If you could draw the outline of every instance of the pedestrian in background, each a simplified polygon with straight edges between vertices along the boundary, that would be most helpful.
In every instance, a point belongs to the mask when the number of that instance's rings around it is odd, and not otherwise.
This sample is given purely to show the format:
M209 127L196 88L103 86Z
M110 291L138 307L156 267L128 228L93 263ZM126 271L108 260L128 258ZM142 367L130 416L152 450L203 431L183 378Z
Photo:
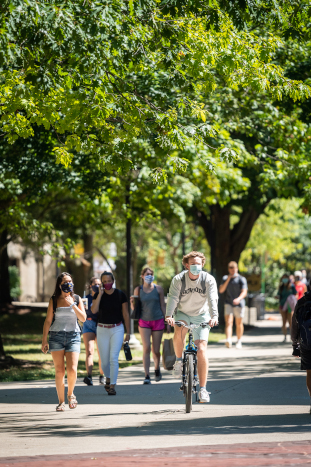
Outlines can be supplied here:
M302 272L302 279L301 279L303 283L307 286L308 286L308 284L307 273L305 269L304 269L300 272Z
M295 271L294 275L295 279L294 285L297 292L297 298L298 300L302 298L305 293L307 292L307 288L306 284L302 282L302 272L300 271Z
M90 293L86 297L88 301L88 306L86 310L87 318L83 325L82 334L85 347L86 355L86 367L87 375L84 379L83 382L89 386L93 385L92 375L93 367L93 359L95 347L97 328L98 315L92 313L91 309L93 298L97 297L99 293L99 288L101 284L100 278L92 277L89 283L89 287ZM99 381L100 384L104 384L104 380L103 371L101 367L101 364L99 352L98 351L99 359L99 368L100 372Z
M67 396L70 410L76 408L78 402L73 392L77 377L77 368L80 350L81 338L81 329L78 323L78 319L83 323L86 319L86 315L82 301L78 295L74 295L74 286L72 278L70 274L64 272L57 277L57 279L54 293L49 302L47 313L43 329L42 350L45 354L49 350L52 356L55 368L55 380L59 403L55 411L65 411L65 363L66 361L68 391ZM49 342L46 341L49 332Z
M238 273L238 264L232 260L228 265L228 270L229 274L223 277L222 283L219 287L219 294L225 293L225 321L226 345L229 349L232 345L232 337L233 321L235 317L237 339L236 348L241 350L242 346L242 338L244 330L243 319L245 312L245 298L247 295L248 288L246 278L242 276Z
M123 341L129 342L130 336L130 321L128 309L128 303L127 298L123 291L113 288L114 280L113 273L105 271L101 276L101 286L97 297L92 304L92 313L98 314L97 337L97 344L103 371L106 378L105 388L109 395L116 395L115 388L117 381L119 366L118 360L120 351L122 347ZM124 328L123 321L124 321L127 333L124 340Z
M284 337L284 342L286 342L287 334L287 321L291 329L292 313L293 313L290 305L291 301L296 297L297 293L295 286L291 283L288 274L283 274L279 285L277 297L279 300L279 310L281 314L282 318L282 330ZM294 297L290 298L290 302L289 304L288 299L292 294ZM284 305L287 301L288 306Z
M145 374L144 384L151 384L150 373L150 351L152 350L155 372L155 381L157 382L162 379L160 368L160 350L162 337L165 327L165 318L166 308L164 298L164 291L162 287L154 284L154 271L148 267L142 270L141 274L142 286L134 288L134 296L140 296L142 308L141 318L138 320L139 330L142 339L143 349L143 362ZM131 308L134 309L134 300L132 296L131 301Z

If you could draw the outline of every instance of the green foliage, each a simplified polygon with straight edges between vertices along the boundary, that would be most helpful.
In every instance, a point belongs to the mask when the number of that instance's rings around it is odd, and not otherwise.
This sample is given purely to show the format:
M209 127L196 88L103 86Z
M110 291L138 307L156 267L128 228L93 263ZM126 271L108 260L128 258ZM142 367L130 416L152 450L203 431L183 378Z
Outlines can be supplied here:
M21 294L20 283L19 270L17 266L9 266L10 284L10 293L12 298L13 296L13 299L18 299L18 298Z
M167 173L160 174L165 161L172 151L184 149L187 145L197 143L208 144L208 139L218 131L205 107L205 97L211 95L219 85L218 76L233 90L250 88L255 92L270 91L275 98L290 96L293 100L310 97L310 88L305 83L286 77L283 68L273 61L275 51L282 43L282 36L309 36L308 17L310 8L307 2L275 1L231 5L226 2L213 1L205 5L189 2L158 1L132 2L117 0L108 3L77 1L58 2L10 0L4 2L1 8L0 61L2 72L0 84L1 128L10 143L33 135L37 125L53 132L57 140L54 150L57 162L70 166L77 152L89 153L104 170L118 169L126 173L131 168L135 168L138 161L128 148L140 138L155 142L162 149L161 162L153 172L155 181L166 180ZM170 159L172 170L184 168L188 161L175 157ZM222 153L233 157L233 148L221 147ZM266 31L263 35L258 28L264 23Z

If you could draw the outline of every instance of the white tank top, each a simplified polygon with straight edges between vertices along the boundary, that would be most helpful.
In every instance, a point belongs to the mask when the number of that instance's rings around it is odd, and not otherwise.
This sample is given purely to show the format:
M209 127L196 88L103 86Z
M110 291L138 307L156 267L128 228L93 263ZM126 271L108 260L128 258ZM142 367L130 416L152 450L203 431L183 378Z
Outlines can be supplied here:
M55 314L55 319L50 328L50 331L55 332L63 331L68 332L82 332L78 324L77 317L74 311L69 307L57 307Z

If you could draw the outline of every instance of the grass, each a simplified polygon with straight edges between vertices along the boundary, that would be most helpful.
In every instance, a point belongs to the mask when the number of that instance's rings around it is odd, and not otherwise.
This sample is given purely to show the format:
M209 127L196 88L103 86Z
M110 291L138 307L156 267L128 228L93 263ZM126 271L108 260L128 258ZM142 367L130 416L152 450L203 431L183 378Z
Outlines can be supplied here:
M37 312L38 311L25 314L9 314L0 316L0 329L6 354L11 356L16 360L14 365L0 371L0 382L35 380L53 379L55 375L51 354L42 354L41 349L42 330L45 317L45 313ZM133 360L129 362L125 359L124 352L121 350L119 361L121 368L137 364L142 363L142 350L136 350L132 349ZM81 341L81 350L78 367L78 376L85 376L85 349L83 341ZM225 335L218 330L210 332L209 342L214 343L225 338ZM93 373L94 377L99 375L98 358L97 352L95 352ZM174 335L165 333L163 338L170 338ZM140 334L135 331L135 335L141 343Z

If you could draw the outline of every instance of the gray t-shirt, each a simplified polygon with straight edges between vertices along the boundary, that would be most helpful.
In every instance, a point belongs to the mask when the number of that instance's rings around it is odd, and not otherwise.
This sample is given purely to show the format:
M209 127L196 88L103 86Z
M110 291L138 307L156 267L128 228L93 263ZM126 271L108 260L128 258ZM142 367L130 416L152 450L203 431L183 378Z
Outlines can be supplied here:
M233 301L234 299L239 297L243 289L248 289L247 282L246 278L238 274L232 278L229 282L226 289L225 294L225 303L234 306L244 307L245 305L245 299L242 299L239 305L233 305ZM229 275L227 275L222 278L222 284L227 280L228 276Z

